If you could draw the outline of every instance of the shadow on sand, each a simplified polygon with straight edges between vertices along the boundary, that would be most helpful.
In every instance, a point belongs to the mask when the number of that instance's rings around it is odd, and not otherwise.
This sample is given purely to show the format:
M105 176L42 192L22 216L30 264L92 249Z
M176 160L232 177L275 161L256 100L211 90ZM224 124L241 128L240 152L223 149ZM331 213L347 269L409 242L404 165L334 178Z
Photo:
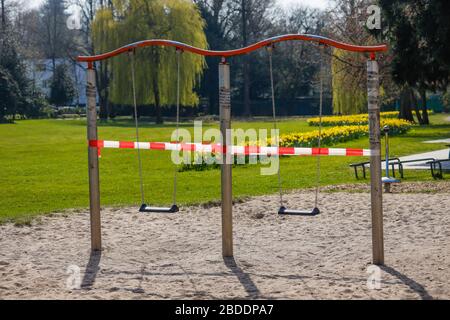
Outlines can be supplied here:
M251 278L251 274L244 272L233 257L223 259L225 265L238 280L245 290L249 299L262 299L269 298L263 296L258 288ZM97 275L100 269L99 265L101 260L102 255L101 251L92 251L88 262L85 271L82 281L81 288L85 290L90 290L95 283ZM399 280L413 291L418 294L422 300L433 300L433 298L424 287L424 286L393 268L388 266L380 266L381 270L391 275ZM145 271L145 267L140 270L141 282L145 276L170 275L174 276L185 275L189 277L193 275L212 276L231 276L231 274L221 273L191 273L183 269L181 273L162 273ZM282 278L292 280L304 280L311 277L295 275L276 275L254 274L254 276L273 279ZM324 277L324 279L362 282L366 279L352 279L348 278L336 279ZM133 272L129 271L121 272L111 272L117 273L136 274ZM139 292L143 292L141 287Z
M97 276L98 271L100 270L99 265L99 264L101 260L102 252L100 251L91 251L90 257L85 270L83 280L82 278L81 288L85 290L90 290L94 284Z
M262 298L261 293L249 275L242 270L237 264L234 258L232 257L224 257L224 262L225 264L230 270L238 279L246 291L248 295L248 298L254 299L258 299Z
M398 279L412 290L418 294L422 300L433 300L433 298L422 285L418 283L414 280L401 273L395 269L391 267L387 266L380 266L381 270L397 278Z

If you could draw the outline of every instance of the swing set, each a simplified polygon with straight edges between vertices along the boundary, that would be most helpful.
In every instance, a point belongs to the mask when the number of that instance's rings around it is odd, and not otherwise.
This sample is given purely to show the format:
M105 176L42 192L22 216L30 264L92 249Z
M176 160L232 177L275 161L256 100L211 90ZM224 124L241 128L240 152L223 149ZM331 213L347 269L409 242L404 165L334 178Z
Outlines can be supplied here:
M278 165L279 215L315 216L319 214L320 158L325 155L348 156L370 156L371 184L372 236L373 264L384 264L383 223L381 173L380 120L378 64L376 60L376 53L387 51L387 45L371 46L360 46L343 43L320 36L303 34L290 34L270 38L244 48L225 51L216 51L197 48L180 42L168 40L147 40L127 45L111 52L94 56L79 56L78 61L87 63L87 126L89 145L88 151L91 229L91 250L101 250L100 188L98 156L102 148L118 148L137 149L141 199L140 212L151 213L175 213L179 211L177 203L177 169L175 165L173 184L173 204L169 207L153 207L146 204L142 167L141 150L165 150L209 152L220 152L225 160L221 163L222 214L222 253L224 257L233 257L232 216L232 186L231 182L232 156L240 154L247 155L278 155L316 156L317 160L316 182L314 207L310 210L295 210L286 208L284 204L280 165ZM246 54L265 47L268 53L273 123L273 128L277 129L277 123L273 68L273 51L276 43L293 40L317 43L320 49L320 90L319 113L320 121L317 148L255 147L232 146L226 137L231 125L230 66L226 59L234 56ZM327 47L333 47L348 51L370 54L367 62L370 150L321 148L323 101L323 50ZM176 51L177 66L176 105L176 143L152 142L140 142L137 106L135 64L135 51L141 47L157 46L174 47ZM221 144L211 145L179 142L180 104L180 83L181 55L185 52L207 56L222 57L219 66L219 95ZM117 56L123 54L129 54L130 64L136 136L136 141L132 142L98 140L96 100L95 73L94 63Z

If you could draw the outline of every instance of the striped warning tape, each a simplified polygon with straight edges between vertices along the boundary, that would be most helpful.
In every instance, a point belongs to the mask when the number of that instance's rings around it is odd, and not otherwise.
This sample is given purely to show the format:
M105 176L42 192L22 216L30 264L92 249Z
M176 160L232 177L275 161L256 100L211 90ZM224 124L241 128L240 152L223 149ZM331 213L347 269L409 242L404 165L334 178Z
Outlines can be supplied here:
M371 150L365 149L339 148L308 148L286 147L269 147L247 146L231 146L231 154L236 155L285 155L308 156L314 156L318 155L329 156L371 156ZM148 150L185 151L191 151L203 153L225 153L226 149L219 144L182 143L160 142L141 142L117 141L91 140L88 145L100 149L105 148L135 149Z

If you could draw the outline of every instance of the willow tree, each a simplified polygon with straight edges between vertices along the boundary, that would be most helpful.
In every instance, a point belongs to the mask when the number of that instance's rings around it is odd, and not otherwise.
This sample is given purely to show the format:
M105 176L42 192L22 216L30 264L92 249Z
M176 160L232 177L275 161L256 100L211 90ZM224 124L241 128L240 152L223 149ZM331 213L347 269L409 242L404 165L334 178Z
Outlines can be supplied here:
M197 47L206 48L207 44L204 28L204 22L200 15L198 8L189 0L115 0L112 7L103 9L98 12L93 23L93 38L96 51L102 52L114 49L130 43L148 39L167 39L184 42ZM174 47L148 47L137 49L133 59L129 54L114 58L111 65L112 73L110 98L112 103L129 105L133 104L133 97L131 83L131 64L134 60L136 70L136 81L137 103L141 105L155 105L157 123L162 123L161 108L176 104L177 80L177 55ZM182 105L189 106L198 104L199 99L193 89L199 80L205 66L204 57L188 53L182 53L180 60L181 64L180 73L180 100Z
M342 50L335 49L332 60L332 71L333 113L338 114L352 114L363 113L367 111L367 100L365 83L365 79L361 79L357 72L354 69L363 64L361 62L353 53L349 53Z

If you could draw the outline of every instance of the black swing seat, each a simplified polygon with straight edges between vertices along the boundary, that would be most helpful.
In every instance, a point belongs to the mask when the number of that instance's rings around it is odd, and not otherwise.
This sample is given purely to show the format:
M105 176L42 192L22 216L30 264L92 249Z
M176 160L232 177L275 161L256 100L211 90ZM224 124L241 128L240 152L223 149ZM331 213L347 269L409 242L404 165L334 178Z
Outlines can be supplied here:
M179 212L179 207L176 205L175 204L170 207L151 207L146 204L142 204L139 210L139 212L146 213L174 213Z
M302 210L292 210L288 209L283 206L279 208L278 214L281 215L288 215L307 216L315 216L320 214L320 210L318 208L314 208L314 209L310 211Z

